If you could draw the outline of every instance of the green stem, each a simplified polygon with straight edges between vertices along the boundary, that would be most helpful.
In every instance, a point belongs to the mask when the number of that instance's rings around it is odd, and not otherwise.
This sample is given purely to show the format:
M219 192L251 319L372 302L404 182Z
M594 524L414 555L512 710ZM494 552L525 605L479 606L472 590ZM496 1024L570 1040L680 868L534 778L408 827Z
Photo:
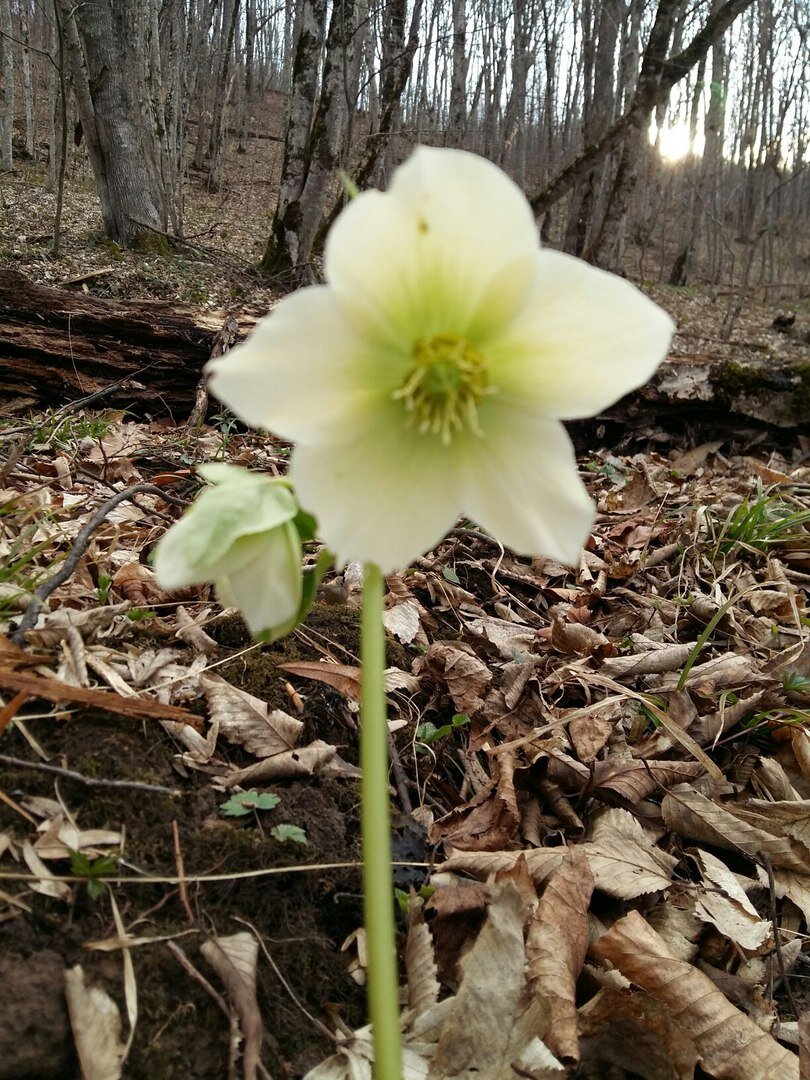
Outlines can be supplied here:
M388 735L384 681L385 647L383 620L383 577L377 565L366 564L364 568L363 600L361 626L362 697L361 712L361 813L365 922L368 965L368 998L375 1059L374 1080L400 1080L402 1074L397 961L394 916L394 893L391 869L391 839L388 782Z

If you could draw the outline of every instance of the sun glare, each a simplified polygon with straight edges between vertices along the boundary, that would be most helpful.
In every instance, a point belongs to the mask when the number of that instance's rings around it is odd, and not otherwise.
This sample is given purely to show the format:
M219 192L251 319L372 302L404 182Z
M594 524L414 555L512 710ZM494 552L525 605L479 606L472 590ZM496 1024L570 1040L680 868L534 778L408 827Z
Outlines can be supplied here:
M673 162L682 160L690 153L690 137L689 126L683 122L678 122L672 125L665 125L659 130L653 121L650 127L649 134L650 142L654 145L658 136L659 153L663 159ZM702 135L699 131L691 151L696 155L702 155L704 140Z

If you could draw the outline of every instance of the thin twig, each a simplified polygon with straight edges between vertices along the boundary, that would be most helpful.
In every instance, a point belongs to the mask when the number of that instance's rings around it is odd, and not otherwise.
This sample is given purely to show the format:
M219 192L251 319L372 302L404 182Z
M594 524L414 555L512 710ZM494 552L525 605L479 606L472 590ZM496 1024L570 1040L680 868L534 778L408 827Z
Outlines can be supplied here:
M759 851L758 856L768 876L770 912L774 938L774 945L780 974L785 986L785 992L794 1018L798 1019L801 1014L793 995L789 980L782 950L781 936L777 918L775 883L772 865L769 856L763 851Z
M192 926L196 926L196 922L189 903L187 890L185 880L185 875L184 862L180 843L179 828L176 818L172 822L173 841L175 860L175 864L179 881L179 885L178 890L181 903Z
M102 779L88 777L80 773L61 767L39 762L33 762L0 753L0 763L25 769L50 773L92 787L100 787L133 790L156 794L163 794L175 797L179 795L180 791L162 786L137 781Z
M272 968L279 981L295 1005L314 1026L332 1043L336 1042L336 1036L329 1028L309 1012L297 996L274 960L266 944L262 935L250 921L244 918L234 916L235 921L246 926L251 930L258 941L267 961Z
M72 548L62 564L59 571L37 588L32 595L30 603L17 628L9 637L17 645L24 645L26 632L35 625L42 606L52 592L71 577L84 553L94 532L102 525L109 514L122 502L130 499L136 494L149 492L166 498L167 494L162 487L148 483L138 483L116 493L100 506L78 534Z

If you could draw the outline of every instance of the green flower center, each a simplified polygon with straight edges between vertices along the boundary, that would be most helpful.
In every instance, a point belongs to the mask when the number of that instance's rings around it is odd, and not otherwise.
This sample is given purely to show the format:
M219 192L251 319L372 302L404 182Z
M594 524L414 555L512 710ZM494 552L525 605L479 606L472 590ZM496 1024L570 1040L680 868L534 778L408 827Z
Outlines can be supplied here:
M427 340L418 340L412 350L413 365L408 371L402 386L392 394L394 399L403 401L411 423L416 424L420 433L438 434L445 445L449 445L454 435L465 429L480 437L483 433L478 422L478 407L485 396L493 390L488 384L488 365L483 355L463 336L452 334L438 334Z

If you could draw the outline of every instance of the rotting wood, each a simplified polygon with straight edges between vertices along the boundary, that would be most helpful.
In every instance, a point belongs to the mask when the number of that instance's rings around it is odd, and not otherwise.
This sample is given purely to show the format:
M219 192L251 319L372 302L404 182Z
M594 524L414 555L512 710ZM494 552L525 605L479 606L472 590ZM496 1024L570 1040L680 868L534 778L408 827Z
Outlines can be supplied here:
M93 396L95 408L124 407L154 416L190 412L202 368L210 356L214 340L229 312L204 310L190 305L160 301L113 300L36 284L17 271L0 270L0 407L5 415L23 415L31 409L63 406L68 402ZM240 327L247 334L256 319L240 315Z
M238 318L239 335L227 333L232 345L245 337L256 324L256 316L162 301L111 300L36 284L17 272L0 269L0 413L9 416L49 407L127 408L142 416L187 418L194 407L203 367L214 351L218 336ZM802 342L796 342L794 355L739 361L709 356L675 357L664 362L649 383L605 412L605 417L632 427L653 423L666 424L670 419L705 420L718 430L743 420L790 430L810 424L810 368Z

